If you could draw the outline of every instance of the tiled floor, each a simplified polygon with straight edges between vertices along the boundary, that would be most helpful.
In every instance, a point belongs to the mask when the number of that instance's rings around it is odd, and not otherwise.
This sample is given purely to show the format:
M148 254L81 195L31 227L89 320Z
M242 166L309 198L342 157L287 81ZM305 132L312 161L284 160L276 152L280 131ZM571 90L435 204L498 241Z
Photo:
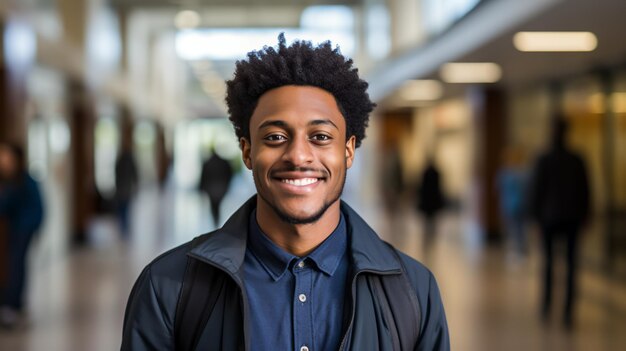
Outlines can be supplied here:
M538 319L538 291L539 258L535 244L529 256L524 258L515 257L502 248L484 246L472 232L468 221L458 214L448 213L441 218L435 242L429 250L422 250L421 232L417 216L407 209L397 212L394 220L382 215L371 217L380 209L365 209L365 216L386 240L427 264L437 277L444 300L454 350L626 350L626 287L595 271L583 269L580 283L581 289L576 329L569 333L560 326L557 312L554 318L544 325ZM75 250L68 254L37 256L46 249L43 241L33 249L30 294L30 311L27 324L18 330L0 332L0 350L46 350L55 351L88 350L99 351L119 349L124 306L132 284L142 267L161 251L190 239L200 232L210 230L212 226L203 214L209 211L205 200L193 193L180 192L159 194L155 191L143 191L138 199L135 208L132 240L127 243L120 242L112 218L101 218L94 222L91 236L94 244L91 248ZM224 213L230 213L253 192L246 179L240 179L224 204Z

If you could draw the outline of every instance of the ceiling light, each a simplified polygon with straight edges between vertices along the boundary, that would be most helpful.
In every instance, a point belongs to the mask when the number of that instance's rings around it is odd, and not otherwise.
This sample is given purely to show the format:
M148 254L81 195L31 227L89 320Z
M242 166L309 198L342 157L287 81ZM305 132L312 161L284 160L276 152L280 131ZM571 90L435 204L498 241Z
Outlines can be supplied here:
M177 28L182 29L186 29L193 28L197 27L200 23L200 16L197 12L189 10L183 10L178 13L175 18L175 24Z
M496 82L501 78L502 72L500 67L497 63L483 62L476 62L472 63L447 63L443 65L440 71L440 74L443 80L448 83L492 83Z
M519 51L530 52L586 52L593 51L597 46L597 38L592 32L519 32L514 35L513 41L514 45Z
M411 101L430 101L439 99L443 94L443 86L438 80L407 80L400 89L399 94L404 100Z

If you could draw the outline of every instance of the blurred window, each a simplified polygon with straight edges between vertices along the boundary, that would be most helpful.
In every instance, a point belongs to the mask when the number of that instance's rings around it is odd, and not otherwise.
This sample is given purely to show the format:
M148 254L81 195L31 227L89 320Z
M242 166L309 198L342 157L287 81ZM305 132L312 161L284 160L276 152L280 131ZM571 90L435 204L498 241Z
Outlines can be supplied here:
M351 32L354 27L354 16L352 10L346 6L310 6L302 12L300 24L302 28L309 30L329 31L333 30L338 31L346 31Z
M140 180L154 181L156 178L156 127L152 121L142 120L135 125L133 132L133 139L134 149Z
M352 9L346 6L311 6L304 10L301 17L301 28L215 28L187 29L179 31L176 36L176 51L179 57L186 60L195 60L204 59L233 61L244 58L250 50L262 48L264 46L274 44L279 33L284 32L288 43L297 39L310 41L315 44L330 40L333 45L338 45L345 56L352 57L355 52L354 15Z
M7 66L20 70L29 66L36 59L37 43L36 34L30 26L24 22L12 20L9 20L5 25L5 29L0 35L0 44L2 46L0 51L4 52L4 59Z
M69 128L66 122L60 117L56 117L51 120L50 124L49 133L49 137L50 148L52 152L58 154L62 154L66 153L69 149L71 138Z
M117 155L120 136L117 123L113 117L105 117L98 120L95 127L94 143L95 147L95 158L94 162L95 168L95 180L98 191L105 197L109 198L113 196L115 189L115 163Z
M41 118L35 118L29 123L28 130L28 171L34 178L41 181L46 178L48 169L47 166L48 162L47 131L47 126L45 121Z
M390 16L387 7L383 4L375 4L367 9L366 20L366 29L367 33L366 37L367 49L368 54L372 59L377 60L384 59L389 53L391 49Z
M451 26L451 25L464 16L478 4L481 0L423 0L422 5L422 19L424 22L424 27L429 35L435 35L442 32Z

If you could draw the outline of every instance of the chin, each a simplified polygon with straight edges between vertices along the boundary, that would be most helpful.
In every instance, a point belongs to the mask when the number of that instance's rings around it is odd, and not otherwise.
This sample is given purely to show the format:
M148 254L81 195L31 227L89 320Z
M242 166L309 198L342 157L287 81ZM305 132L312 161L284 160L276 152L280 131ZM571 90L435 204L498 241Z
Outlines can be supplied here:
M313 224L317 222L324 215L326 208L324 211L320 211L317 213L308 214L300 215L293 215L281 212L277 212L277 214L282 221L289 224Z
M284 222L290 224L312 224L318 222L328 210L336 201L332 201L328 203L322 203L316 206L311 206L311 200L302 199L304 200L294 202L286 201L281 201L280 205L278 205L274 202L265 201L272 209L275 214Z
M316 208L310 208L304 209L301 207L294 206L290 208L298 208L299 210L294 211L290 211L283 208L279 208L275 207L274 211L282 221L291 224L311 224L316 222L325 214L328 209L329 205L322 204Z

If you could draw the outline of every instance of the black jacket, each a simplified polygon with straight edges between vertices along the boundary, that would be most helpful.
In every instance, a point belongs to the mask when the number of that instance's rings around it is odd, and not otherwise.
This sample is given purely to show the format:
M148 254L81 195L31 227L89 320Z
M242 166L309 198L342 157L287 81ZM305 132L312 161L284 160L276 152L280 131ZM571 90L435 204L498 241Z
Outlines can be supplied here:
M557 147L540 157L534 170L531 192L531 210L534 217L542 226L572 225L579 226L584 222L589 213L590 201L590 194L589 183L584 162L578 155L561 147Z
M190 242L169 251L157 258L144 269L133 288L127 305L121 350L174 350L173 330L177 303L188 257L210 264L226 273L232 280L229 290L219 297L198 344L198 350L254 350L246 337L247 299L243 286L242 267L245 255L249 216L256 205L256 195L234 214L221 229L209 234L202 244L191 249ZM432 273L416 261L401 253L397 255L390 246L383 242L367 224L348 206L342 202L341 209L347 221L351 261L350 290L347 295L349 309L341 350L394 350L390 329L399 321L386 320L380 308L381 304L392 302L399 291L374 291L365 276L376 275L382 280L402 274L400 258L406 269L406 290L416 296L420 311L414 317L419 319L419 342L410 349L417 350L449 350L449 335L444 311L438 288Z

